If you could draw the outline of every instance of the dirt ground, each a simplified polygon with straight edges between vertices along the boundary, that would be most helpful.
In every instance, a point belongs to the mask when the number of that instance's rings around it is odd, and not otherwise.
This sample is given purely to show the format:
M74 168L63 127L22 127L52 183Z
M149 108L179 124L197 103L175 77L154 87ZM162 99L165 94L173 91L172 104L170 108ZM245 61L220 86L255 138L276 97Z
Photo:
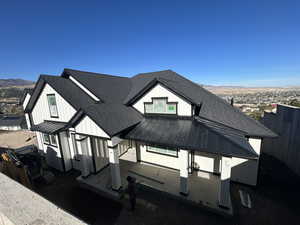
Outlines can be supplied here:
M33 145L37 145L37 139L34 132L26 130L21 130L17 131L0 131L0 147L11 148L15 149L20 148L26 146Z
M265 155L262 155L260 164L259 183L256 188L251 187L234 183L231 184L231 193L234 210L234 216L231 218L226 218L206 211L200 208L179 202L164 195L156 193L138 190L137 210L133 212L128 211L129 206L126 198L122 203L119 203L98 195L90 191L80 188L75 179L80 173L73 171L66 174L56 173L56 179L54 183L50 185L46 185L38 182L36 186L37 192L60 207L90 224L112 224L125 225L129 224L158 225L186 225L200 224L211 225L230 225L234 224L239 225L292 225L300 224L300 208L298 204L300 200L299 188L300 186L300 178L295 175L285 166L273 158ZM241 205L238 190L243 189L249 193L251 197L253 208L251 209L245 208Z

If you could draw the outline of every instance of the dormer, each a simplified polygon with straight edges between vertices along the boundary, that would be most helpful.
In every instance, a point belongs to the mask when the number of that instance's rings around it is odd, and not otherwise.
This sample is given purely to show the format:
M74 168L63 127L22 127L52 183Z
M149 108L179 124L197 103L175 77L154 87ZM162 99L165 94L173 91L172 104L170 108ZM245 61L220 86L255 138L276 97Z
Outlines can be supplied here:
M189 117L193 116L192 108L192 104L178 94L162 84L158 82L154 86L149 89L139 98L132 104L134 108L143 114L148 115L171 115Z

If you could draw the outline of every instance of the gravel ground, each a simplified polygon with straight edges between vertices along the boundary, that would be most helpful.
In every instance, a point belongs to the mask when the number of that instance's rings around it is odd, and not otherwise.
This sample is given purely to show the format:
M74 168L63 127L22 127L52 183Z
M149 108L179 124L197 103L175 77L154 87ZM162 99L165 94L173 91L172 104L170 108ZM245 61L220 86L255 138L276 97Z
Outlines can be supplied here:
M52 185L37 184L37 192L49 200L76 216L90 224L110 224L127 225L131 224L158 225L177 225L186 224L191 225L195 224L216 225L230 225L234 224L241 225L271 225L300 224L300 209L297 204L300 200L299 190L300 184L300 179L282 164L273 158L263 155L260 164L259 183L256 188L251 187L234 183L231 184L232 199L235 215L231 218L226 218L193 206L176 201L166 196L155 193L143 191L138 191L137 208L135 212L130 212L127 198L120 203L107 199L87 190L80 188L75 179L80 173L73 171L66 174L57 173L56 181ZM238 190L240 189L247 191L251 197L253 208L251 209L245 208L241 205Z

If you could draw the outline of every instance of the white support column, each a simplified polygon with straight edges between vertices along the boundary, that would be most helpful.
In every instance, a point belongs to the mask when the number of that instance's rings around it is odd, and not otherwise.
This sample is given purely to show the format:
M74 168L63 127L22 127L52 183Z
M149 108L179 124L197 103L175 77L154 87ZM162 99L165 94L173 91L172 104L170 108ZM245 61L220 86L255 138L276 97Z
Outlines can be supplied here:
M189 156L188 158L189 152L186 150L182 150L182 148L179 152L179 159L180 177L180 194L187 196L189 192L188 187L188 183L189 165Z
M29 115L28 113L25 113L25 117L27 126L27 129L30 130L31 129L31 125Z
M113 140L108 140L108 144L109 156L110 167L112 182L112 188L114 191L118 191L121 187L122 186L121 181L120 168L119 164L118 149L118 144Z
M81 161L81 172L83 177L87 177L89 175L88 160L88 155L87 157L88 152L88 148L86 140L88 138L81 135L76 134L76 143L78 151L78 153L82 156L80 157Z
M37 138L38 148L40 150L44 152L45 153L46 153L44 149L43 140L41 134L42 136L42 133L35 131L35 134Z
M230 208L230 186L231 168L231 157L227 157L223 156L221 158L221 170L219 195L219 206L222 207L226 208Z

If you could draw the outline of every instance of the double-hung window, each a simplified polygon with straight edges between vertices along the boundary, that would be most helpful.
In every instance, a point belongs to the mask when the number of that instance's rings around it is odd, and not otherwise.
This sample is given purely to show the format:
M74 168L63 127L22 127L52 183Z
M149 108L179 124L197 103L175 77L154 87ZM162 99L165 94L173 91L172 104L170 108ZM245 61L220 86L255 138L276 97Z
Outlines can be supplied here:
M43 135L44 139L44 143L50 145L57 146L56 136L55 135L51 135L44 133Z
M58 113L56 99L55 94L48 94L47 97L49 108L51 118L52 117L56 118L58 117Z
M152 98L152 102L145 102L145 113L148 114L177 114L177 102L167 102L167 98Z
M178 157L178 151L174 149L162 148L151 146L147 146L147 152L156 153L170 156L177 157Z

